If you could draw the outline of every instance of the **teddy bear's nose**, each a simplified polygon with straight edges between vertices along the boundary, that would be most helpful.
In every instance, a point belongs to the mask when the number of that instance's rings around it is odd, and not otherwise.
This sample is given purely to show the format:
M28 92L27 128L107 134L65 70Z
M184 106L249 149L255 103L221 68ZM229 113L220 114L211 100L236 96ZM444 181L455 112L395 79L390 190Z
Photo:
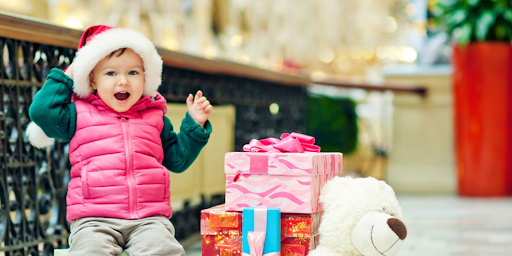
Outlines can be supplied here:
M407 230L405 224L400 220L396 218L389 218L387 221L388 226L390 227L399 238L399 239L403 240L406 238L407 234Z

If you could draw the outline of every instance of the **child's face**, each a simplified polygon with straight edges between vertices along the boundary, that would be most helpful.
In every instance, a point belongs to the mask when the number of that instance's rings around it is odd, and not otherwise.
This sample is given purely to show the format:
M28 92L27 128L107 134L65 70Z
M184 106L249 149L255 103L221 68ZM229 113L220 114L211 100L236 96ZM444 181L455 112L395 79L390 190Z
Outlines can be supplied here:
M139 55L127 47L122 55L118 55L123 51L119 50L112 55L106 57L97 64L91 73L91 87L96 90L98 95L109 107L117 112L125 112L131 108L142 96L144 88L144 72L142 60Z

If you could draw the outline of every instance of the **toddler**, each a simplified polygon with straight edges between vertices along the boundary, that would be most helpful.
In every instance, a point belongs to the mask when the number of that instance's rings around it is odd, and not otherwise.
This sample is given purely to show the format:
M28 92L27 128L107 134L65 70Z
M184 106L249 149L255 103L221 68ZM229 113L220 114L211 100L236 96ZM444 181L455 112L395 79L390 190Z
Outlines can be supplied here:
M188 112L182 122L179 133L175 133L170 121L166 116L166 100L156 91L161 83L162 61L153 44L140 33L128 29L100 26L89 27L82 36L74 61L64 72L58 69L52 69L44 86L35 96L28 112L32 121L27 128L27 134L31 143L38 148L52 144L53 137L69 142L69 155L72 166L67 195L67 219L71 224L69 255L119 255L123 250L130 255L185 255L184 248L174 239L174 228L169 220L172 214L170 203L170 183L168 170L178 173L186 170L195 159L208 140L212 129L208 119L212 110L210 103L199 90L194 97L191 93L186 100Z

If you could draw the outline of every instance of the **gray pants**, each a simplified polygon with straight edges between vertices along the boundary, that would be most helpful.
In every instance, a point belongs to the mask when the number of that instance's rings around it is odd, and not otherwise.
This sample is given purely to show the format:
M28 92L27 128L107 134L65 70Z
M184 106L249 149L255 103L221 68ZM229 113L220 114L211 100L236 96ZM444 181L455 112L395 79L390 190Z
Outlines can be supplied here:
M70 250L68 256L75 256L92 255L99 256L104 255L115 256L121 254L123 250L131 256L152 255L179 256L184 256L185 252L183 247L174 237L175 231L173 225L166 217L160 216L154 216L136 220L130 220L110 218L95 218L91 217L75 220L71 225L71 233L69 237Z

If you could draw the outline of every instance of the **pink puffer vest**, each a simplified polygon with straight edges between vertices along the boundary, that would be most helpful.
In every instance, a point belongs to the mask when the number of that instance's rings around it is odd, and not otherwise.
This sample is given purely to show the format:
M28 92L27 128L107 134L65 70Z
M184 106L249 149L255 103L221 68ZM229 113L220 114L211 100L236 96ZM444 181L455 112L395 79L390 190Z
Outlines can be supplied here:
M72 165L71 172L71 179L68 186L67 199L67 220L72 221L79 218L88 217L103 217L127 219L137 219L157 215L171 217L169 172L162 164L164 156L160 137L163 127L163 115L166 110L166 103L162 96L158 94L153 102L147 95L138 101L128 112L118 113L112 110L97 96L92 94L84 100L79 99L75 100L77 116L75 135L69 143L70 161Z

